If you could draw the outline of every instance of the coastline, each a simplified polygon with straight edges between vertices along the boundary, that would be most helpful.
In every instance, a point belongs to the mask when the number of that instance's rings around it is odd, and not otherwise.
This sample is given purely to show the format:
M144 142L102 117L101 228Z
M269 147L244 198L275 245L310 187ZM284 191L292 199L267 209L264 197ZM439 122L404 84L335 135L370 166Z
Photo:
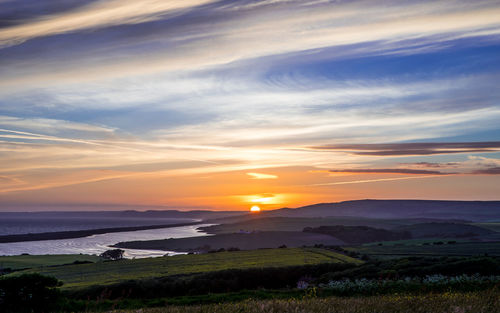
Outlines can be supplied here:
M51 240L68 239L81 238L100 234L120 232L135 231L155 229L166 228L170 228L188 226L203 224L202 220L194 222L182 223L169 224L155 225L139 226L119 227L83 230L36 233L8 235L0 236L0 243L12 243L17 242L38 241Z

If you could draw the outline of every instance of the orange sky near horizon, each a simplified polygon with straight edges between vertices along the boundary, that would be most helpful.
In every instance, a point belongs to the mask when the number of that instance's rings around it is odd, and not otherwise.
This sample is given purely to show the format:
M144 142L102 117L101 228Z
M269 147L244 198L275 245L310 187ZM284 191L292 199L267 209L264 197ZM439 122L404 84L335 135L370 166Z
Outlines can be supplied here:
M10 207L16 210L73 210L134 209L138 210L159 209L176 209L185 210L200 209L223 210L248 210L256 204L263 210L275 209L285 207L299 207L305 205L324 202L334 202L358 199L427 199L470 200L498 200L497 187L498 178L494 176L474 176L472 181L470 175L437 175L431 176L392 174L379 175L367 174L330 174L316 171L303 167L271 168L263 170L260 174L273 175L275 178L261 179L253 179L244 171L221 172L204 175L171 176L150 174L107 179L82 183L73 183L65 186L49 187L42 186L38 189L1 193L2 203L9 209L8 203L17 204Z
M377 199L500 200L500 2L492 0L462 1L423 1L211 0L67 0L34 1L0 1L0 34L0 211L174 209L248 210L256 204L264 210L367 198Z

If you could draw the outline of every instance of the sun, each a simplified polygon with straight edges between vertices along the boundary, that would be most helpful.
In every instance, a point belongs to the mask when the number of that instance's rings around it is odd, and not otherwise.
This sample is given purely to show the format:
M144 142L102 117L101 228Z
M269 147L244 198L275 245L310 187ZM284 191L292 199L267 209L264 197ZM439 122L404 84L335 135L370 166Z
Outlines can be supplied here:
M251 207L250 211L253 212L260 212L261 210L259 206L255 205Z

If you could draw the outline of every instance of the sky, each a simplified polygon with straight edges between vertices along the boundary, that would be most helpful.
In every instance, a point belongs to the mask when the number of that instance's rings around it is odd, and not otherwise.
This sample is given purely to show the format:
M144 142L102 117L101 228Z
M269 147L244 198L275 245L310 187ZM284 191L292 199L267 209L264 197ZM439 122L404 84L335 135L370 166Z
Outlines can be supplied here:
M452 1L204 0L0 0L0 211L154 209L176 209L249 210L254 204L266 209L357 199L419 199L500 200L500 1Z

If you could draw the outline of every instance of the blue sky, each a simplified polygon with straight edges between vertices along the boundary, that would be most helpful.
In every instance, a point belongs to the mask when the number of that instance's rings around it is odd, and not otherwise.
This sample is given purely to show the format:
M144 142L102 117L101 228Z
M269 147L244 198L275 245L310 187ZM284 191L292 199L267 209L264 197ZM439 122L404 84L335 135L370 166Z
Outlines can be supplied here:
M270 207L366 197L384 198L498 199L500 135L500 4L496 1L305 1L283 0L241 1L188 0L184 1L134 0L58 1L47 2L2 0L0 10L0 209L37 208L126 205L186 208L193 207L230 208L243 209L255 203Z

